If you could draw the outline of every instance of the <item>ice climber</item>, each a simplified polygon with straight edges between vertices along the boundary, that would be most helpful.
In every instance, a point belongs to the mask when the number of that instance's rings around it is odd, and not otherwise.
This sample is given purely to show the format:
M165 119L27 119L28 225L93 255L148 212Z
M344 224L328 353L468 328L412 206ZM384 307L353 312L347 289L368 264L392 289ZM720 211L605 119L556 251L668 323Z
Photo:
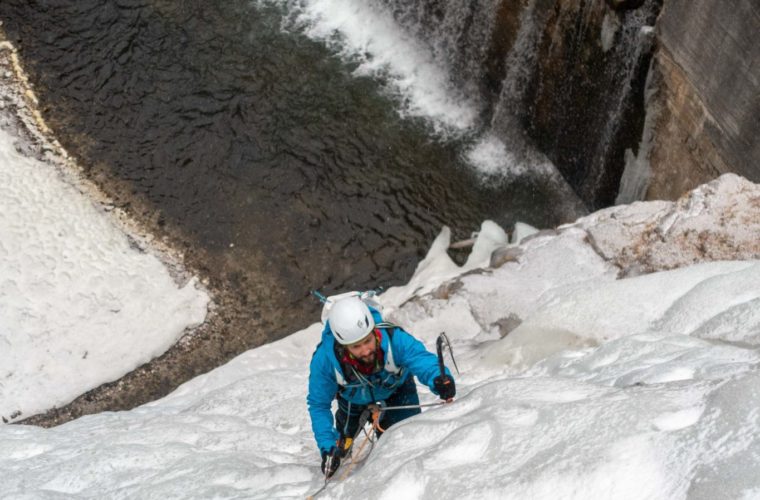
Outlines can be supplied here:
M307 401L313 430L322 458L322 471L328 479L338 468L340 461L358 430L360 416L369 404L382 402L387 406L419 405L414 376L443 400L451 401L455 394L455 382L448 369L441 375L436 355L428 351L421 342L399 327L383 321L380 312L356 295L338 299L329 311L320 343L312 356ZM381 428L386 429L395 423L420 413L419 407L385 412L379 422ZM337 399L338 407L334 421L331 409L333 399Z

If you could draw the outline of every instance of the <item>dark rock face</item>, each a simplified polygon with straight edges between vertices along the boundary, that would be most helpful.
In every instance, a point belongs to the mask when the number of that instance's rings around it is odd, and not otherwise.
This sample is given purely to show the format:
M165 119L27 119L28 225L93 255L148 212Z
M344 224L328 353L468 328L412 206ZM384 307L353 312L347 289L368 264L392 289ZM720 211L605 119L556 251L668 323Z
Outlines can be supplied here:
M518 154L531 154L536 148L553 162L589 208L597 208L611 204L615 198L625 162L625 150L636 149L640 140L644 118L643 90L653 48L653 26L661 5L660 0L615 3L616 12L601 1L575 0L559 2L552 0L478 0L467 2L448 0L422 0L415 2L384 0L400 24L417 37L430 45L439 62L449 67L453 83L472 95L480 96L484 127L490 127Z
M760 3L750 0L738 0L731 2L719 2L680 0L667 0L657 26L659 47L654 68L661 83L654 105L659 114L655 128L655 137L650 160L652 175L646 198L675 199L684 192L725 172L735 172L755 182L760 181L760 45Z
M659 7L658 2L650 2L640 10L615 13L600 2L575 1L555 3L549 14L537 48L536 67L522 106L523 112L522 123L528 134L542 151L552 160L566 179L590 208L596 209L614 203L625 162L625 149L637 150L643 126L644 112L644 88L653 46L653 27Z

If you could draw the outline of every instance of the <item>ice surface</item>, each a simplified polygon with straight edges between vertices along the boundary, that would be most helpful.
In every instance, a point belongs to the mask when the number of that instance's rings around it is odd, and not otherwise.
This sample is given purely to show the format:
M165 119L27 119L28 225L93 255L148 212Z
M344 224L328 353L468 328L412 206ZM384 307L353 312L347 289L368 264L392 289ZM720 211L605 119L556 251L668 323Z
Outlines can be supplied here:
M514 230L510 242L510 243L514 244L518 244L525 238L532 235L537 233L539 230L527 224L520 222L516 222Z
M167 269L156 257L137 248L107 215L64 179L52 166L24 156L16 151L11 134L0 129L0 415L7 420L22 418L66 403L88 390L115 379L164 352L190 327L200 324L205 318L208 296L196 287L195 279L181 285L174 282Z
M510 345L523 345L532 336L544 331L563 331L596 345L620 337L655 329L659 331L675 333L690 333L703 320L734 306L736 302L756 299L760 294L760 280L755 280L752 287L752 278L760 269L757 263L737 262L708 263L664 273L657 273L624 280L610 280L605 276L551 289L542 295L538 309L510 335L500 343ZM736 299L721 291L726 280L737 281L736 275L745 275L749 280L736 283L744 296Z
M459 266L448 256L447 251L450 245L451 233L449 227L444 227L433 243L426 256L418 265L413 276L404 287L392 287L383 294L382 304L388 307L388 311L402 304L413 296L428 293L445 281L472 270L485 267L489 264L491 254L496 248L508 244L509 238L505 231L495 223L487 220L482 223L470 255L463 266Z
M323 492L322 498L353 498L371 493L371 498L538 498L603 499L739 498L760 488L758 445L760 391L757 368L760 356L755 349L687 336L689 324L659 320L676 317L691 289L722 290L720 277L760 267L759 262L723 262L686 268L633 279L615 280L605 276L605 267L595 268L601 285L611 287L611 299L663 294L663 303L643 316L637 300L621 301L611 313L620 316L616 324L626 332L649 330L600 341L600 347L569 347L523 370L514 364L506 371L481 362L484 347L495 345L493 340L481 340L475 317L433 308L426 314L416 299L396 311L407 319L406 327L432 345L433 333L458 318L470 329L448 328L463 373L458 378L459 396L455 403L427 411L392 428L376 446L367 461ZM8 426L0 427L0 463L6 494L39 498L104 496L111 498L302 498L320 487L319 459L311 433L305 402L308 359L321 333L319 323L280 341L249 351L222 367L189 382L165 398L132 411L85 417L52 430ZM577 313L584 331L597 332L608 328L608 319L590 306ZM552 322L551 309L525 307L530 322ZM574 295L555 294L556 308L580 304ZM737 296L720 301L709 313L736 306ZM664 324L685 326L685 332L653 331ZM586 268L580 267L578 280L590 278ZM480 280L501 280L496 276L479 275ZM425 401L432 398L425 388L420 389ZM562 237L566 249L574 239ZM731 335L741 339L741 327Z

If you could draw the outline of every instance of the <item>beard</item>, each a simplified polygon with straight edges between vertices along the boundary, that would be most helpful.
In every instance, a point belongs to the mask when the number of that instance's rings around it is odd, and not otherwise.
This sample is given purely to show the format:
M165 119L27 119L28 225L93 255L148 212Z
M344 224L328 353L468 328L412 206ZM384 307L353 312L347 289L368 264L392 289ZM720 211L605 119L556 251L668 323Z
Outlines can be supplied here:
M377 353L373 352L365 356L359 357L358 358L359 361L364 364L369 364L367 365L374 363L376 359L376 354Z

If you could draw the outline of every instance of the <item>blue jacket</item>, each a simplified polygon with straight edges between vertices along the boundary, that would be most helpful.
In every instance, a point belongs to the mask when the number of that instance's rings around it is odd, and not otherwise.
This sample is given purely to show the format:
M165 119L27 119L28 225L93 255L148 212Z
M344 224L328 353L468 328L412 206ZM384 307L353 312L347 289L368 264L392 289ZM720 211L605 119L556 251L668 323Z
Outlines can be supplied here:
M332 402L338 393L346 400L354 404L365 405L385 400L412 375L438 395L433 386L434 377L440 375L437 356L427 350L421 342L399 327L394 327L391 335L387 335L388 329L384 329L380 346L384 354L384 368L379 372L367 377L373 386L364 385L359 381L348 382L348 378L335 355L335 340L328 321L323 329L321 342L317 347L311 359L307 402L312 423L312 429L321 452L329 451L340 437L339 432L335 429L331 407ZM383 321L379 312L370 308L376 325Z

